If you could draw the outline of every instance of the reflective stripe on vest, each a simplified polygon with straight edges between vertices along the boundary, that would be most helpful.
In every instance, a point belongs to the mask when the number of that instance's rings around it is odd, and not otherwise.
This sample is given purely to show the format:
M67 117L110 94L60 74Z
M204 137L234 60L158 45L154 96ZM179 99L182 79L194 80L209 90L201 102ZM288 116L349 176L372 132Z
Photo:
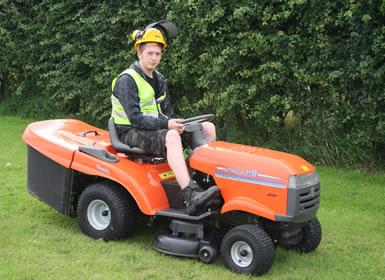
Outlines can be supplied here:
M118 77L113 80L112 85L112 91L113 91L116 81L121 75L127 74L131 76L134 80L136 84L138 89L138 93L140 109L144 116L149 116L157 118L159 117L159 113L163 113L161 111L160 103L164 101L166 96L166 93L155 101L155 94L154 90L150 84L141 77L139 73L132 69L127 69L118 76ZM112 109L111 115L114 119L114 123L118 124L131 125L131 123L121 104L118 99L113 94L111 95Z

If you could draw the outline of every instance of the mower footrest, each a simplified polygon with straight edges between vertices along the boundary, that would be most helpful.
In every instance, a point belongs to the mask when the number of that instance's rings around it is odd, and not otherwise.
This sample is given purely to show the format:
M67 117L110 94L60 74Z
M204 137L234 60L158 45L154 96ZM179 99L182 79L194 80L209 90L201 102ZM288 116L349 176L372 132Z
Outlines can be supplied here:
M182 219L189 220L197 221L212 215L221 213L220 212L220 210L209 211L197 216L188 215L184 208L183 209L169 208L169 209L158 211L156 213L157 216L164 216L174 218L178 218Z

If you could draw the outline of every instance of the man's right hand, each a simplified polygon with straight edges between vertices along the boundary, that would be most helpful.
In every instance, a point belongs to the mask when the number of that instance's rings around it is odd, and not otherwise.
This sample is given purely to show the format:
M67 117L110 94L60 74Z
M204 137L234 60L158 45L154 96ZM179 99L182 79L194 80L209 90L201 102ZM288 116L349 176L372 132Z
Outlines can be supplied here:
M176 130L177 130L179 134L182 134L184 130L184 124L177 123L183 120L181 119L170 119L168 122L168 129L173 130L171 129Z

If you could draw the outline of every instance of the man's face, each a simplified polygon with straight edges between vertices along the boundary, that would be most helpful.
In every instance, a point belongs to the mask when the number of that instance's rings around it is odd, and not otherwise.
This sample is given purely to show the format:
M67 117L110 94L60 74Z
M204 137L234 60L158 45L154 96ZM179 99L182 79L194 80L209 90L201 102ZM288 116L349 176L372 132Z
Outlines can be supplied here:
M142 52L138 51L138 55L139 61L143 70L147 72L153 73L151 72L156 68L159 63L161 59L162 52L162 48L156 43L147 43L144 47L143 51Z

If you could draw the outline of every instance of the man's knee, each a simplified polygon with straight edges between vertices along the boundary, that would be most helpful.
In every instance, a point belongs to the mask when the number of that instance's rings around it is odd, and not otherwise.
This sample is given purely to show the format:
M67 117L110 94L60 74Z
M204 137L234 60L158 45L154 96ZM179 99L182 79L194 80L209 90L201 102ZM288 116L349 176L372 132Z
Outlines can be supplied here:
M202 122L203 128L203 129L211 132L215 132L215 125L213 123L209 122L204 122L203 124Z
M166 135L166 144L165 142L166 147L179 146L181 146L181 138L179 134L176 130L169 130Z
M216 139L216 132L215 125L213 123L209 122L204 122L203 124L202 122L203 129L203 133L206 138L209 142L215 141Z

